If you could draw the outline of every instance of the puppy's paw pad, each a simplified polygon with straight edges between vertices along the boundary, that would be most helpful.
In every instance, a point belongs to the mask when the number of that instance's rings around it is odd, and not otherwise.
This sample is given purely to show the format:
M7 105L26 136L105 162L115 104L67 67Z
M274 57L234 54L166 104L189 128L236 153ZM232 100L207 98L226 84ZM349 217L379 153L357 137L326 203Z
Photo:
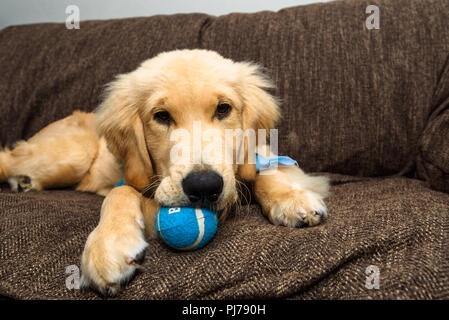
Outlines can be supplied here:
M10 177L8 180L11 189L15 192L27 192L34 189L34 184L32 180L29 176L25 175L17 175L19 176Z
M18 179L18 183L19 191L27 192L33 189L34 189L34 184L32 180L29 176L23 175L17 177Z

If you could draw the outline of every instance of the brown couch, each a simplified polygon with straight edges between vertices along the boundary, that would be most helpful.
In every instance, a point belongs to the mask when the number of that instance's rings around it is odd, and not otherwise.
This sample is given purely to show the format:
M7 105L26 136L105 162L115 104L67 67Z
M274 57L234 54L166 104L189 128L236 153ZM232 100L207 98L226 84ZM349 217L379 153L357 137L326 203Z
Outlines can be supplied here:
M330 216L324 224L313 228L297 229L273 226L262 216L258 205L252 204L234 212L220 227L215 239L202 250L186 253L173 252L159 241L151 241L144 264L146 272L138 275L118 297L123 299L206 298L284 298L314 299L405 298L449 298L449 0L346 0L289 8L276 12L214 16L202 14L169 15L116 20L81 22L81 30L67 30L64 24L40 24L8 27L0 31L0 141L4 146L31 136L48 123L68 115L75 109L92 111L99 103L104 86L118 74L133 70L142 61L162 51L184 48L202 48L214 50L231 59L256 61L265 66L277 85L274 93L282 99L282 120L279 126L280 153L293 157L308 172L326 172L332 180L331 196L328 200ZM66 289L66 266L78 265L85 240L98 222L102 197L69 189L14 194L6 184L0 184L0 295L13 298L100 299L93 291L84 292ZM367 30L365 9L370 3L380 7L380 30ZM378 266L380 289L366 288L367 266Z

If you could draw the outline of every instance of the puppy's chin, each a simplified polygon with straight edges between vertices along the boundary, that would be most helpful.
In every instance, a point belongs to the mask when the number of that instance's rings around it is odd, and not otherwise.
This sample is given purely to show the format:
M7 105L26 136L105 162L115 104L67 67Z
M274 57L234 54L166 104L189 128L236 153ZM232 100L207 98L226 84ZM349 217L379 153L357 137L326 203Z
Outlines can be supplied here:
M212 203L206 202L192 204L188 199L169 199L165 198L160 200L156 195L154 198L159 205L163 207L194 207L199 206L199 207L208 209L216 212L225 210L225 211L232 207L236 202L235 197L229 197L225 199Z
M220 219L224 218L226 215L237 201L237 194L236 192L232 194L224 196L222 195L217 202L212 203L204 202L200 204L193 204L189 201L185 195L174 197L170 197L166 192L156 190L154 198L158 203L162 207L192 207L199 206L208 209L217 213Z

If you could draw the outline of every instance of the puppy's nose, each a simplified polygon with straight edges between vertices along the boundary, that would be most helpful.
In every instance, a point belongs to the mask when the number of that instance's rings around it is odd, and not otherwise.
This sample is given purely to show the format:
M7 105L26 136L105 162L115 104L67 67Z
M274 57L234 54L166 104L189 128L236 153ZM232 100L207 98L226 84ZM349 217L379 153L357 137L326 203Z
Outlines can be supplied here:
M182 187L184 192L187 196L192 204L203 202L209 202L211 203L217 201L222 191L223 187L223 180L220 175L213 171L192 171L183 179L182 183Z

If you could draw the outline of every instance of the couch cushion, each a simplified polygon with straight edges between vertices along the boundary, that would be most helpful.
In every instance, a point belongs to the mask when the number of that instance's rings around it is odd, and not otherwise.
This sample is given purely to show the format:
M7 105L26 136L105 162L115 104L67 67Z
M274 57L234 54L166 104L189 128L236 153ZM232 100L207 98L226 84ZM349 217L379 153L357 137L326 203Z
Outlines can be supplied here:
M444 71L440 75L438 84L434 94L432 113L420 141L416 164L417 172L419 177L426 180L430 186L438 190L449 193L449 54Z
M10 144L20 139L28 138L47 124L71 114L74 109L92 111L98 106L105 85L114 79L116 75L133 71L143 61L154 56L160 52L183 48L196 48L200 46L198 35L207 16L203 14L155 16L149 18L132 18L119 20L93 21L81 22L81 28L68 30L65 25L51 23L8 27L0 31L0 68L2 75L0 82L0 144Z
M225 56L238 60L251 60L263 64L274 79L278 88L275 92L281 99L283 119L279 126L280 152L294 157L306 171L322 171L367 176L387 175L398 172L416 156L417 143L433 107L431 100L449 49L449 2L445 0L424 1L420 0L379 0L375 2L380 9L380 30L365 29L366 8L372 1L346 0L328 3L288 8L277 12L262 12L254 14L233 14L215 17L200 14L176 15L116 20L81 22L81 30L67 30L64 24L44 24L10 27L0 31L0 97L0 144L10 144L21 138L28 138L46 124L69 114L73 109L92 110L98 105L103 88L116 74L131 71L143 60L163 51L179 48L203 48L216 50Z
M299 229L273 226L261 214L258 205L245 206L230 216L219 228L217 235L205 248L192 252L173 252L159 240L151 240L144 263L146 271L138 275L118 297L123 299L220 298L325 298L348 299L373 298L449 298L449 253L449 195L426 188L423 182L406 178L368 179L332 175L332 194L328 202L330 213L328 221L318 227ZM86 299L99 299L98 295L91 291L67 290L65 269L73 264L79 266L81 253L87 236L98 222L102 196L67 190L60 190L14 194L3 186L0 198L0 294L17 298ZM366 268L371 265L378 266L380 273L380 289L366 289Z

